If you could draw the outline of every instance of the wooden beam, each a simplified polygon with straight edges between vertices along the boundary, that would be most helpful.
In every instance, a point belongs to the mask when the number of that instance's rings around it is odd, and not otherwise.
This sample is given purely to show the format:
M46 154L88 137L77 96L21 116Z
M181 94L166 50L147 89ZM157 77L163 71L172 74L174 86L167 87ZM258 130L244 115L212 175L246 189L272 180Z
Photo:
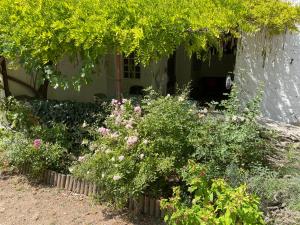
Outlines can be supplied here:
M0 59L0 63L1 69L0 73L2 74L3 78L3 82L5 94L6 98L7 97L11 95L9 88L8 79L7 69L6 66L6 62L5 58L1 56Z
M117 53L115 59L115 65L116 81L116 95L119 100L123 99L122 98L123 93L122 92L122 83L121 66L121 54L119 53Z

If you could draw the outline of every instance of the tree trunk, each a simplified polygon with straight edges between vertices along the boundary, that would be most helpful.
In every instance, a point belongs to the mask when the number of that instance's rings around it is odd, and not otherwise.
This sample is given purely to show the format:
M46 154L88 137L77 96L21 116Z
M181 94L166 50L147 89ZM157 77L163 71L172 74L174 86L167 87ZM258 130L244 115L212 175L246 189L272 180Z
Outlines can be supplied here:
M4 84L2 71L0 69L0 104L2 104L2 103L5 99L6 98ZM8 123L6 117L5 112L1 110L1 107L0 109L0 128L5 127Z
M46 100L48 96L48 89L50 82L48 79L45 79L43 84L39 87L38 92L39 97Z

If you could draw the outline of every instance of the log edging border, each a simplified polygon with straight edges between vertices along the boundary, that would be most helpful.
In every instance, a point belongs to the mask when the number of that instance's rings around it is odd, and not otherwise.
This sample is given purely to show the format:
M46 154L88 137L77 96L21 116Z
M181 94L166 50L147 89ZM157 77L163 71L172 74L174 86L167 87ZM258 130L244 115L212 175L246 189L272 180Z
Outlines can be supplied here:
M96 183L89 182L85 180L77 178L69 174L68 175L56 172L51 170L47 170L41 177L40 182L45 185L52 187L54 187L74 193L87 196L96 196L101 189ZM144 195L137 200L135 199L128 199L127 210L135 216L140 216L144 215L149 216L156 219L160 219L164 217L164 211L160 207L160 200ZM25 168L19 172L24 175L27 175L29 171L28 168Z

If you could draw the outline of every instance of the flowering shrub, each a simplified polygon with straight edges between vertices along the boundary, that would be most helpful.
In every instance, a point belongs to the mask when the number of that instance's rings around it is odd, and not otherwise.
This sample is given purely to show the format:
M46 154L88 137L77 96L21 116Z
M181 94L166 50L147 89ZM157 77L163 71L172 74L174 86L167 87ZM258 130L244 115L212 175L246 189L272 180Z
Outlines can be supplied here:
M19 169L22 169L28 166L30 175L33 178L38 178L42 175L45 170L49 169L61 172L66 172L66 170L69 166L70 160L67 153L65 149L60 146L55 144L51 144L47 143L40 139L28 139L24 134L17 132L7 131L6 134L1 134L0 148L4 153L9 165L13 166Z
M135 105L129 100L124 99L122 102L115 100L112 101L113 108L105 123L106 127L102 127L97 131L98 139L91 143L92 154L87 156L87 159L76 167L74 172L77 176L82 177L96 181L102 186L103 196L118 203L125 203L129 196L136 197L145 192L160 195L165 193L164 188L169 186L169 178L176 173L176 168L179 168L186 164L188 157L192 151L192 147L186 138L197 119L196 112L196 107L191 104L187 101L181 101L176 97L166 96L168 97L157 96L153 98L149 95L144 100L141 105Z
M259 202L257 198L246 193L246 186L243 185L237 188L230 187L224 180L220 179L210 181L207 177L205 168L201 167L197 163L190 161L187 167L182 170L182 176L187 185L189 196L183 195L183 193L179 187L174 188L174 196L168 200L162 200L162 207L166 212L165 221L171 225L201 225L199 224L223 225L242 224L249 225L253 224L260 225L265 224L262 215L263 215L259 208Z

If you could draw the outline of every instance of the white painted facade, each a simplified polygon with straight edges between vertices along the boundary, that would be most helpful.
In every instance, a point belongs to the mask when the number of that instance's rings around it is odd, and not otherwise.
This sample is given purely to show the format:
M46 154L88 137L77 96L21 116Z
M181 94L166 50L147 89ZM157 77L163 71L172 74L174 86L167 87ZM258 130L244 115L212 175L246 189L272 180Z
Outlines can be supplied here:
M269 36L265 33L261 33L253 36L245 35L240 42L237 53L235 72L236 83L240 90L241 99L247 100L256 95L258 87L262 84L264 93L262 104L262 112L263 116L279 121L291 123L298 123L300 120L300 34L288 32L285 34L274 36Z
M262 115L271 119L284 122L293 123L300 123L300 33L292 33L287 31L285 34L274 36L267 35L266 33L261 33L254 35L246 35L241 39L238 47L235 70L236 83L240 90L241 99L246 100L256 95L258 87L262 84L264 93L262 104ZM291 0L296 4L300 4L300 0Z
M103 94L108 97L114 97L116 93L115 64L115 60L114 55L106 55L99 63L96 67L92 76L92 81L87 85L83 85L79 92L75 90L71 89L64 90L60 88L49 87L48 92L48 98L50 99L86 102L94 101L94 94ZM152 86L155 90L160 90L164 93L166 92L167 76L167 59L163 59L158 62L152 62L149 66L141 68L141 75L140 79L127 78L123 78L122 83L122 89L124 96L128 96L130 87L135 86L141 86L145 88ZM72 62L66 58L58 65L59 69L62 73L71 77L79 73L80 67L80 62ZM14 77L34 87L34 81L32 76L28 75L22 67L9 69L8 72L9 76ZM9 88L13 96L34 96L34 93L27 88L9 79ZM181 67L177 67L179 78L180 74ZM180 55L184 57L186 56Z

